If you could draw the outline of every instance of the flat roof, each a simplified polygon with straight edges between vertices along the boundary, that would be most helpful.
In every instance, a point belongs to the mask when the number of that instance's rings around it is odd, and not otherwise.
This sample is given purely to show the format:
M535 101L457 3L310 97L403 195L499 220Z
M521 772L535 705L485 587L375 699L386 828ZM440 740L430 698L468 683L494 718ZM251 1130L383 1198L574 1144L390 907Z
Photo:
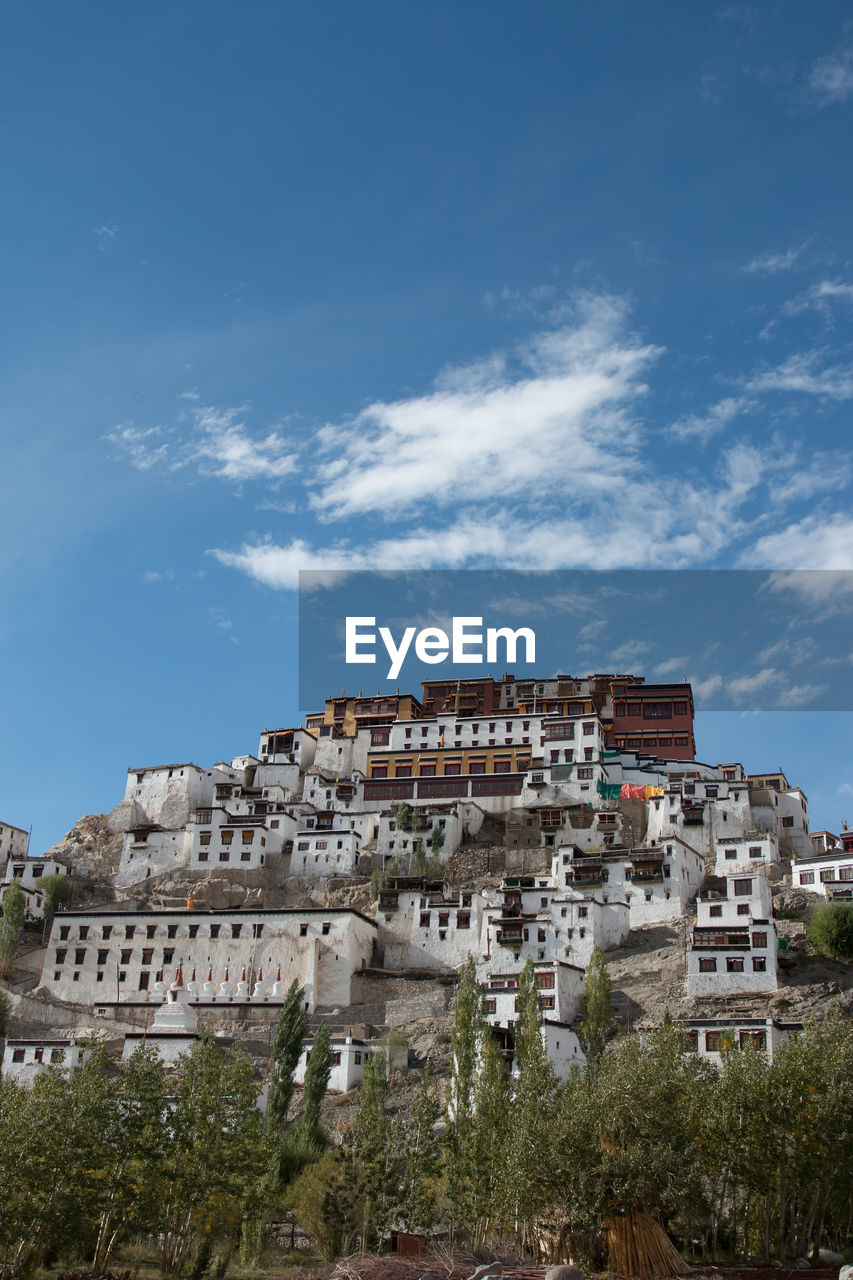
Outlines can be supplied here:
M130 917L152 917L156 919L202 917L238 918L259 915L273 917L314 915L331 916L358 916L376 929L376 922L356 908L346 907L325 908L321 907L209 909L179 907L172 909L165 908L145 910L135 908L123 911L115 908L115 904L105 904L95 909L57 912L54 917L54 922L59 921L85 919L100 919L108 915L118 916L124 919Z

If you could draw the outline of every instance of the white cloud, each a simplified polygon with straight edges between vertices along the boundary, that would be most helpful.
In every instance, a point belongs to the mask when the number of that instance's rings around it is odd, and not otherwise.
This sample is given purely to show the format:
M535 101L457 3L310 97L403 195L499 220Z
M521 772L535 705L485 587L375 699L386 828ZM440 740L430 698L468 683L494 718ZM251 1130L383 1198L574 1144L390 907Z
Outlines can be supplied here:
M142 471L146 471L166 461L169 451L169 445L162 439L163 435L161 427L154 427L143 429L136 428L133 424L119 424L105 438L128 456L133 466Z
M683 656L669 659L656 665L652 670L652 674L657 677L662 677L679 673L683 674L690 659Z
M821 280L784 304L782 310L785 315L795 315L811 309L820 312L826 320L830 320L837 305L853 306L853 284L837 280Z
M97 239L99 248L103 248L109 243L115 240L119 229L117 224L105 224L93 229L93 234Z
M806 88L811 99L816 106L821 107L842 103L853 94L853 47L849 46L815 60L806 78Z
M791 355L786 361L774 368L764 370L753 375L746 385L749 390L757 392L775 391L780 392L790 391L825 397L841 401L853 398L853 367L840 365L819 368L821 352L812 352Z
M194 466L200 474L212 476L236 484L251 481L279 482L296 471L296 455L290 442L276 427L261 438L251 436L241 418L245 410L237 408L221 409L200 405L192 410L192 430L182 437L174 429L167 434L159 427L140 429L131 424L121 424L105 437L129 458L133 466L143 471L161 465L172 472ZM189 399L194 393L183 393Z
M774 274L793 269L807 247L807 242L782 252L760 254L743 267L744 272L762 274Z
M827 685L804 684L802 685L794 685L782 690L777 699L777 703L780 707L789 708L796 708L806 706L814 702L817 697L826 690Z
M739 415L750 411L755 407L756 401L748 397L727 397L714 404L703 414L690 415L675 422L669 428L670 434L682 441L697 440L704 443L714 435L724 431L727 425Z
M174 580L174 573L171 569L159 570L147 570L142 575L142 581L147 584Z
M741 557L741 567L758 567L809 570L853 570L853 518L838 513L828 516L821 513L813 513L779 531L759 538L749 553ZM804 588L807 580L814 575L802 575ZM816 586L826 579L814 578Z
M349 422L325 427L316 437L325 455L315 473L311 506L324 518L339 518L366 512L398 513L413 505L449 505L483 500L485 478L491 494L508 498L574 491L578 474L585 474L584 492L600 493L641 469L639 428L628 407L645 393L642 375L661 350L641 343L627 333L625 304L615 298L586 295L576 302L573 319L537 334L512 358L502 355L449 372L427 394L393 402L375 401Z

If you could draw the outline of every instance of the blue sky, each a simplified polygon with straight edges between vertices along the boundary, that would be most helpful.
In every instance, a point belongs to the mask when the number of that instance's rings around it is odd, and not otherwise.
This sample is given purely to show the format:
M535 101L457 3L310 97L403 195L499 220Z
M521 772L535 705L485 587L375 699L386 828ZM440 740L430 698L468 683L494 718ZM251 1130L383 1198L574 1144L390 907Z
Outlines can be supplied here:
M0 648L3 676L0 817L33 830L38 852L87 811L106 810L120 798L128 765L230 756L255 744L260 727L297 719L295 572L304 567L853 568L850 419L853 391L850 137L853 118L853 30L847 5L606 5L217 3L10 3L0 15L0 141L4 179L0 405L3 469ZM809 793L814 826L853 816L849 713L700 716L696 736L702 758L741 758L750 769L784 764ZM826 600L802 599L816 623L844 592L843 579Z

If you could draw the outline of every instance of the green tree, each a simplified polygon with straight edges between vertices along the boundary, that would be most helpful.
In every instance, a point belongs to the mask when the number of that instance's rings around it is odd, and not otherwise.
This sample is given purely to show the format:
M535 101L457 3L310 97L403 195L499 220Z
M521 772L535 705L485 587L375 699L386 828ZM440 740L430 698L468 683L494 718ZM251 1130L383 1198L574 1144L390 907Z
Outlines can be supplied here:
M231 1241L237 1237L247 1198L269 1166L275 1142L256 1107L257 1089L250 1062L243 1052L226 1058L209 1035L205 1035L179 1062L180 1075L169 1130L169 1141L164 1162L165 1188L160 1207L160 1267L167 1275L179 1271L204 1235Z
M550 1143L553 1131L556 1082L543 1039L543 1024L537 979L532 960L528 958L519 976L517 1002L518 1017L514 1029L514 1064L515 1080L508 1130L508 1142L505 1158L510 1194L510 1213L518 1242L525 1251L533 1246L532 1232L540 1217L543 1206L549 1202L553 1178L551 1162L542 1158Z
M70 876L54 874L41 879L39 883L40 890L43 894L44 928L45 933L49 932L54 915L59 907L67 904L73 896L74 886Z
M278 1129L286 1125L288 1111L293 1093L295 1072L302 1052L303 1042L309 1028L309 1020L304 1008L304 990L294 978L287 992L278 1020L272 1050L271 1078L266 1111L267 1121L271 1128Z
M401 1148L398 1208L401 1222L411 1231L427 1231L434 1225L437 1213L437 1189L441 1165L441 1142L435 1131L442 1111L441 1103L433 1083L431 1068L427 1061L412 1110L410 1130L401 1135Z
M104 1272L117 1242L142 1233L156 1233L163 1185L163 1161L166 1145L164 1121L166 1116L165 1079L163 1066L155 1047L140 1045L124 1065L117 1082L116 1104L104 1131L99 1166L101 1175L93 1205L98 1212L97 1229L91 1267L96 1275Z
M427 873L428 864L423 841L417 840L414 850L414 874L419 877L424 877Z
M380 892L387 887L387 877L385 871L381 868L374 868L371 873L370 886L370 897L372 902L377 900Z
M11 1001L8 992L0 987L0 1037L5 1036L8 1027L11 1010Z
M352 1160L337 1150L330 1150L301 1174L288 1189L286 1202L291 1212L316 1244L322 1257L330 1262L351 1252L364 1218L364 1193L365 1179Z
M386 1228L395 1208L397 1193L396 1163L387 1106L390 1095L386 1055L378 1050L368 1054L364 1063L358 1110L352 1131L352 1148L358 1173L363 1180L363 1223L364 1243L377 1242Z
M19 936L24 924L26 913L26 903L25 896L19 881L14 879L6 886L2 906L2 923L0 923L0 976L9 977L14 975Z
M447 1199L456 1225L470 1220L470 1171L475 1138L474 1123L479 1062L484 1038L488 1027L485 1014L484 993L477 979L474 959L470 955L461 969L456 1002L456 1020L452 1038L451 1079L447 1102L448 1125L445 1144L445 1187Z
M303 1113L300 1122L307 1132L319 1140L322 1132L320 1121L320 1106L326 1093L332 1066L332 1053L328 1026L321 1024L315 1033L303 1083Z
M589 1071L595 1072L608 1041L614 1036L615 1024L613 1015L610 980L608 975L606 958L602 950L596 946L592 952L585 978L584 995L581 1000L581 1020L578 1032L578 1040L587 1060Z
M475 1087L474 1104L467 1147L466 1210L465 1220L473 1248L478 1250L484 1247L489 1236L500 1232L508 1219L511 1175L507 1162L510 1133L510 1085L507 1066L495 1036L488 1028L483 1033Z
M853 958L853 903L826 901L815 907L808 928L808 938L819 954L838 960L848 960Z
M407 832L411 830L412 824L413 812L411 806L405 802L401 802L397 809L395 817L395 822L397 830Z
M444 847L445 839L445 830L441 825L437 824L432 831L430 839L430 844L433 855L437 856Z

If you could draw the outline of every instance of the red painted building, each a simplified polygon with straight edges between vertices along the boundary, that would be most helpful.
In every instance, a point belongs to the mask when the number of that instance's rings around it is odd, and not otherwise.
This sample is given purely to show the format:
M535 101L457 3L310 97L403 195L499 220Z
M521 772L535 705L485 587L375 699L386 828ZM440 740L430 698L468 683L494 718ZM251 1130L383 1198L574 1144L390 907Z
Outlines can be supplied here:
M612 688L612 745L672 759L695 760L694 707L690 683L667 684L623 683L614 681Z

